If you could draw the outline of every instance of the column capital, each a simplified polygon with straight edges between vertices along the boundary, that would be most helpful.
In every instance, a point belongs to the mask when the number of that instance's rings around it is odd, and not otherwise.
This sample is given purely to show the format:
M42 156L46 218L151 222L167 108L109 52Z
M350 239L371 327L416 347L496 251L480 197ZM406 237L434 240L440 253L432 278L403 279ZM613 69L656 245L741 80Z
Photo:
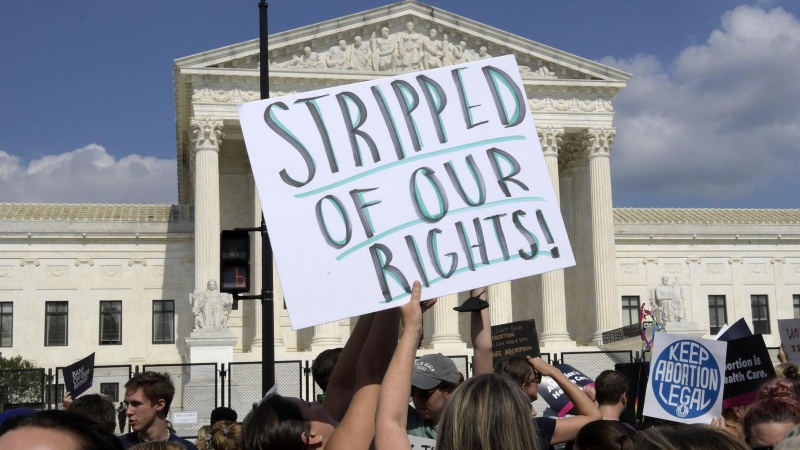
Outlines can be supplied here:
M567 171L572 169L578 165L581 158L581 152L580 143L576 140L572 139L564 142L560 147L558 157L559 155L559 171Z
M559 148L561 144L564 133L564 128L548 126L546 127L537 127L537 132L544 155L552 155L557 157L559 153Z
M190 126L194 137L192 138L193 152L201 150L212 150L218 152L220 147L221 141L224 136L222 132L223 125L223 121L207 118L201 119L194 119L190 121Z
M586 150L588 158L603 156L607 157L610 155L611 145L614 141L616 133L616 129L612 127L603 127L599 128L589 128L582 130L581 137L582 144Z

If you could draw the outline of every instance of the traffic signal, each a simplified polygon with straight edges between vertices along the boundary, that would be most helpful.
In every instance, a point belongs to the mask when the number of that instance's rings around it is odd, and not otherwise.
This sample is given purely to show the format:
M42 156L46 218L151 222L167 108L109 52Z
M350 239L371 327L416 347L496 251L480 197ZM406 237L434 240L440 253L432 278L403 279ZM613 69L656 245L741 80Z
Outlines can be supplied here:
M248 231L222 230L220 238L220 291L227 293L238 293L249 292L250 288L250 237Z

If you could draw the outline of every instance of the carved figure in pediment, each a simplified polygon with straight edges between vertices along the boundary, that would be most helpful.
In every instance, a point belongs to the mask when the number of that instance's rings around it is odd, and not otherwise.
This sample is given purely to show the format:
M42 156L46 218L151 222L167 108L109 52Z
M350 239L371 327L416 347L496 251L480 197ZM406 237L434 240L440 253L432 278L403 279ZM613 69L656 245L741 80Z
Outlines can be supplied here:
M422 36L414 31L414 22L410 21L406 23L406 30L398 34L399 42L399 65L402 70L416 70L420 69Z
M374 31L371 39L372 47L372 58L373 70L378 71L392 71L396 70L397 60L396 62L397 50L397 41L389 38L389 30L386 26L381 29L381 37L376 37Z
M540 66L537 70L533 72L534 75L542 77L554 77L556 76L555 72L552 72L549 68L544 66Z
M443 66L443 60L445 55L443 42L436 39L437 31L435 28L431 28L428 37L423 38L422 43L422 65L424 69L438 68ZM446 42L446 34L445 36L445 44Z
M474 60L479 60L492 58L492 55L489 55L486 47L485 46L481 46L478 54L475 58Z
M368 71L372 70L372 52L371 47L368 43L361 41L363 40L359 35L354 38L354 43L350 49L349 69L360 71Z
M349 58L349 50L346 44L345 40L340 40L338 46L331 47L326 56L326 64L328 68L337 69L343 69L345 68Z
M293 55L292 60L283 63L273 64L278 67L298 67L311 68L324 67L324 63L318 53L311 51L310 47L305 47L303 50L303 55Z
M459 64L468 62L467 57L467 45L465 41L461 41L457 46L451 45L449 51L451 62L453 64Z

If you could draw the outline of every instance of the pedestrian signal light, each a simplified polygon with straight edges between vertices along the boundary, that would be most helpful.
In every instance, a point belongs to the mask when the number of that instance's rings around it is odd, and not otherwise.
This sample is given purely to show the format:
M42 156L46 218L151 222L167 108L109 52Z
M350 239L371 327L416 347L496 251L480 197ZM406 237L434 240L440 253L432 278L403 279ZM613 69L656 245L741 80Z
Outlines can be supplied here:
M220 291L227 293L238 293L249 292L250 288L250 237L248 231L225 230L221 232L220 241Z

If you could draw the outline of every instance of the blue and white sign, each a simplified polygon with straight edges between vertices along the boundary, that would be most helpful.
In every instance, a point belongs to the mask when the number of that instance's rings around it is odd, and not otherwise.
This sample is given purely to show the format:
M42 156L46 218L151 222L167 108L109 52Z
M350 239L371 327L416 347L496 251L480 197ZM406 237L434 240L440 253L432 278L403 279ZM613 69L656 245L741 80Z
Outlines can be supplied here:
M723 396L727 343L723 341L691 338L667 333L659 333L655 340L651 362L649 385L645 398L644 415L657 418L686 423L710 423L712 418L721 414Z

